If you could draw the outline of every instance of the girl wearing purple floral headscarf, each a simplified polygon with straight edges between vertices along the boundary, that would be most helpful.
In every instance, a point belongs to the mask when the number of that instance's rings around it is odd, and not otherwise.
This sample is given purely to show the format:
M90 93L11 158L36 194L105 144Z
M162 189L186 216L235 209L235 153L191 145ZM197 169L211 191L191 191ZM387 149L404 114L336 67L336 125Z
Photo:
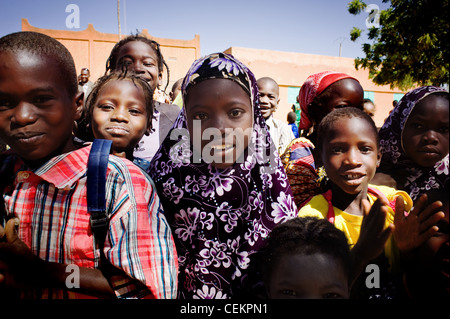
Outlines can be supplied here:
M183 107L175 124L153 159L149 173L155 183L166 213L167 220L172 228L179 258L179 298L230 298L239 296L247 287L251 261L261 247L273 227L277 224L295 216L297 210L286 175L259 108L256 80L250 70L232 56L222 53L216 53L195 61L184 79L182 87Z
M422 194L434 189L441 189L448 179L449 173L449 93L442 88L431 86L424 86L408 92L398 103L388 117L379 132L382 155L381 165L371 183L378 184L383 184L404 190L409 193L411 198L415 200Z

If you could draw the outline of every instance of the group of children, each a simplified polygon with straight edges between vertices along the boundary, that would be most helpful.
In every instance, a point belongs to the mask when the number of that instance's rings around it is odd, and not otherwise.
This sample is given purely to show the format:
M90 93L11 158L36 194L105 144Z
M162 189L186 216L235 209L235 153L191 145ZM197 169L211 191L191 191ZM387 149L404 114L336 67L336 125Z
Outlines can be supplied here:
M379 132L370 116L363 112L363 90L358 80L342 73L324 72L312 75L303 83L298 99L302 110L299 128L305 135L295 139L289 126L285 124L292 142L282 147L273 130L278 125L270 116L278 103L278 86L271 78L256 79L248 68L232 56L222 53L210 54L194 62L181 83L182 107L153 101L153 93L160 85L165 64L158 43L140 36L130 36L117 43L108 59L106 74L98 80L87 98L77 90L77 77L72 57L65 47L50 37L34 32L17 32L0 39L0 140L11 148L1 154L0 187L2 193L0 210L0 294L7 297L52 298L87 297L221 299L253 296L264 298L366 298L381 294L364 286L364 268L374 262L382 268L382 285L394 284L396 291L394 297L427 297L431 288L435 297L449 297L448 273L448 91L435 87L423 87L410 92L399 102ZM87 165L93 139L112 140L106 175L105 198L108 225L105 242L100 244L93 234L87 200ZM67 287L68 265L79 266L79 286Z

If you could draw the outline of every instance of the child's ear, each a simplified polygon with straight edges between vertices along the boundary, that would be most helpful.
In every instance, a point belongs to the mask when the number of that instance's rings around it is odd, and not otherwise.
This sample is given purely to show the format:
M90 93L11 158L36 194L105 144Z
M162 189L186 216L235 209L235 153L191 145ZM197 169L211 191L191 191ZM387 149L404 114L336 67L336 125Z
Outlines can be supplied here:
M79 92L74 96L73 101L73 103L75 120L79 120L81 117L83 112L84 104L84 92Z
M377 156L377 163L376 167L378 168L380 166L381 162L382 154L381 149L378 149Z

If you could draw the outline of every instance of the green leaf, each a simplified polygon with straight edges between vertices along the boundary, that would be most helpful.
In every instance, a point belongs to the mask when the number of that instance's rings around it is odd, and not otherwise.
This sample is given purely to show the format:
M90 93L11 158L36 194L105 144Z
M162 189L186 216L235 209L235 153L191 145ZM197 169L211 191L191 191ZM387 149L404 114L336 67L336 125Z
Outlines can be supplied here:
M350 32L350 37L351 41L355 41L361 36L362 30L356 27L353 27L351 31Z
M377 84L405 89L428 84L440 85L449 82L449 67L450 53L448 37L448 32L450 28L448 16L449 16L448 4L449 0L429 1L394 0L383 0L384 3L389 3L390 7L380 12L380 27L367 29L367 43L363 43L362 47L365 57L358 57L355 61L355 69L363 68L369 70L369 77ZM366 8L366 4L360 0L354 0L348 3L347 7L350 14L359 14ZM363 31L355 27L349 32L352 42L361 37Z
M348 3L348 5L347 7L350 14L356 15L362 12L367 6L365 3L359 0L353 0L352 2Z

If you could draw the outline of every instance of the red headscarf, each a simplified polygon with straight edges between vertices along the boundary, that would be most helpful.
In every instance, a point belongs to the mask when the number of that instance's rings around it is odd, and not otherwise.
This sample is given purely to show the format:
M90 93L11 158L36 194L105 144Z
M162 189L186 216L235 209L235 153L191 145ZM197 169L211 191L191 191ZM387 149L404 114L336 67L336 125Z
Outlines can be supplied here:
M299 125L299 129L303 130L308 129L313 125L309 117L308 110L309 105L314 99L317 96L324 91L327 87L336 82L342 79L349 78L353 79L359 82L358 80L346 74L332 71L326 71L318 73L309 76L305 81L302 86L299 93L298 99L301 109L301 117Z

